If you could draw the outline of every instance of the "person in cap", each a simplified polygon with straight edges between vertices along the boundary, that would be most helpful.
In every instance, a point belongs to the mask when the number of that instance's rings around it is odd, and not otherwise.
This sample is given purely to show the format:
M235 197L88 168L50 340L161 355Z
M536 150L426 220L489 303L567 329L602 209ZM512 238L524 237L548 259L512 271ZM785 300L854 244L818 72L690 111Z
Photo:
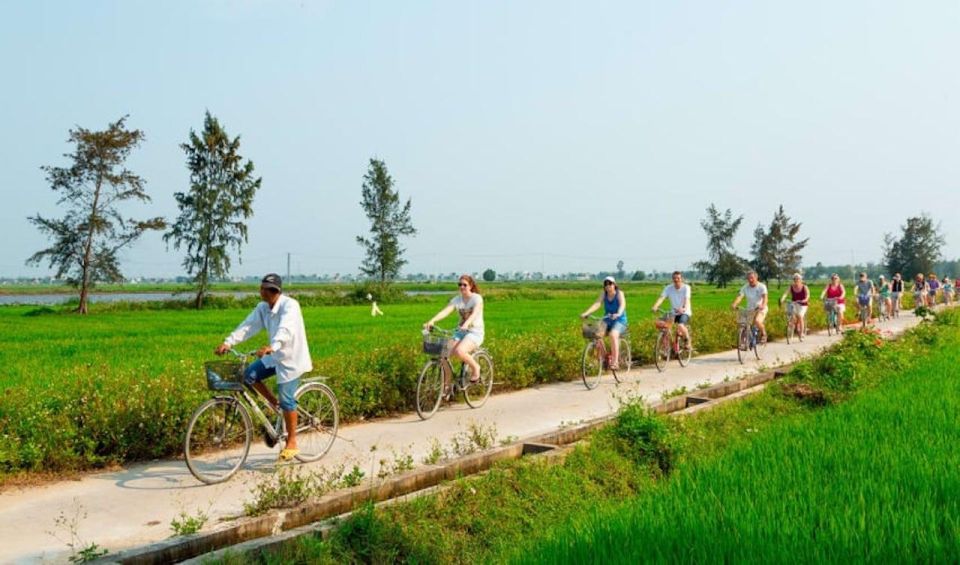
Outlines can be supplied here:
M603 282L603 290L597 299L586 311L581 314L581 318L585 318L602 306L605 313L601 323L601 329L605 334L610 336L612 357L611 368L615 370L618 369L619 353L619 338L627 329L626 303L624 293L619 288L613 276L607 276Z
M262 300L247 317L215 350L216 355L223 355L235 345L245 341L262 331L266 331L270 343L256 350L257 359L244 370L244 383L252 387L274 407L282 410L287 432L286 444L280 454L280 460L289 461L299 454L297 443L297 418L295 393L298 387L300 376L313 368L306 337L304 323L299 303L294 299L282 294L282 279L272 272L262 279L259 292ZM263 381L276 374L277 380L278 398L272 394Z
M886 277L884 275L880 275L876 288L881 314L884 317L888 318L892 317L892 313L891 284L886 281Z

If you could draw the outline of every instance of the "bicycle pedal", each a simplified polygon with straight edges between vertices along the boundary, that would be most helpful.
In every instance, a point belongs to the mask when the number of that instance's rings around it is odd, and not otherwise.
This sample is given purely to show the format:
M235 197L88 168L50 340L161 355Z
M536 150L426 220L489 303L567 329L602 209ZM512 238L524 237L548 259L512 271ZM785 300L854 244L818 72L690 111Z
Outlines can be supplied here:
M277 444L277 440L272 436L264 426L261 430L263 437L265 445L269 448L273 448Z

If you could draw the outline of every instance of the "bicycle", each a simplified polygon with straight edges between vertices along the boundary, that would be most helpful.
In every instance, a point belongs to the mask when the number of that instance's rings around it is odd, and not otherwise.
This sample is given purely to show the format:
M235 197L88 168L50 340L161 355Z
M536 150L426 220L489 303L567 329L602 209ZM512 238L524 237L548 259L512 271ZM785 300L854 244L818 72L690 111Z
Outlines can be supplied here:
M861 323L861 329L866 329L866 328L870 321L871 307L871 295L858 295L857 299L858 307L858 318Z
M451 377L454 373L449 357L448 345L453 336L453 332L435 327L423 332L423 353L431 356L421 370L417 383L416 396L416 407L419 417L425 421L434 415L445 397L451 400L461 391L468 406L475 409L482 407L491 393L494 379L494 367L492 358L487 350L481 347L472 353L473 358L477 361L480 367L479 381L474 382L470 381L468 364L462 363L456 377L450 385L449 393L445 395L444 368Z
M892 292L891 295L890 318L899 318L900 309L901 293L899 292Z
M619 359L613 364L612 352L608 352L604 337L606 333L601 324L603 319L595 316L590 316L582 325L582 337L587 340L582 353L581 368L581 374L584 385L589 390L596 388L599 384L605 370L609 370L618 385L621 381L619 373L630 369L632 358L628 339L629 331L625 331L619 338Z
M828 336L835 334L839 335L841 332L841 325L838 305L836 299L824 299L824 307L826 314L827 328Z
M672 354L676 357L681 367L686 367L692 357L692 348L688 337L680 333L678 328L680 324L675 322L675 313L671 310L660 309L655 312L659 332L655 342L654 353L655 365L659 372L664 372ZM689 326L685 329L690 332Z
M759 313L759 309L740 309L738 312L738 327L737 346L738 360L742 365L745 361L746 353L751 350L754 352L756 359L761 359L761 351L765 346L765 342L759 341L759 330L755 324L756 317Z
M804 333L801 329L801 319L799 316L795 316L794 313L798 304L792 301L787 303L786 312L786 341L788 345L796 334L798 341L803 342L805 337Z
M890 298L878 293L874 300L876 304L877 314L877 323L882 323L890 319L889 304Z
M194 412L188 424L183 444L186 464L191 473L204 484L216 484L228 480L240 469L249 454L253 427L251 412L262 430L265 443L269 448L285 442L287 437L284 419L279 408L271 405L252 387L243 383L243 372L254 352L242 353L230 350L237 359L212 361L204 364L208 388L218 394L204 403ZM339 422L339 410L336 395L323 381L323 377L304 378L294 394L297 404L297 441L300 453L294 457L301 462L316 461L326 454L336 439ZM271 422L261 405L275 418L275 424Z

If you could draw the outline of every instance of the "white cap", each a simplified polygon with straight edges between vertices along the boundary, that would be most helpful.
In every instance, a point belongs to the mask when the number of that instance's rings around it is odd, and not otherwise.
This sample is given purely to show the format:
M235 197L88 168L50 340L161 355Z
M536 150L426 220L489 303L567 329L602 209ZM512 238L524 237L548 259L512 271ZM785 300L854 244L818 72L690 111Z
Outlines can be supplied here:
M608 276L604 278L604 282L610 282L616 284L616 282L613 276Z

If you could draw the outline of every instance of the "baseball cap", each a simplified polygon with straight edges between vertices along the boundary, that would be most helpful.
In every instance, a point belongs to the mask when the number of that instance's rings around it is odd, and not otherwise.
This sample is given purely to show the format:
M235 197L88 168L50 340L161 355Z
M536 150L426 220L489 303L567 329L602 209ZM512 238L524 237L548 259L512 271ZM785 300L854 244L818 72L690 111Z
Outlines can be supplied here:
M274 273L266 274L261 281L261 288L270 288L274 289L278 291L282 291L282 280L280 276Z
M610 276L606 276L608 277L605 277L603 282L609 282L615 284L616 284L614 277Z

